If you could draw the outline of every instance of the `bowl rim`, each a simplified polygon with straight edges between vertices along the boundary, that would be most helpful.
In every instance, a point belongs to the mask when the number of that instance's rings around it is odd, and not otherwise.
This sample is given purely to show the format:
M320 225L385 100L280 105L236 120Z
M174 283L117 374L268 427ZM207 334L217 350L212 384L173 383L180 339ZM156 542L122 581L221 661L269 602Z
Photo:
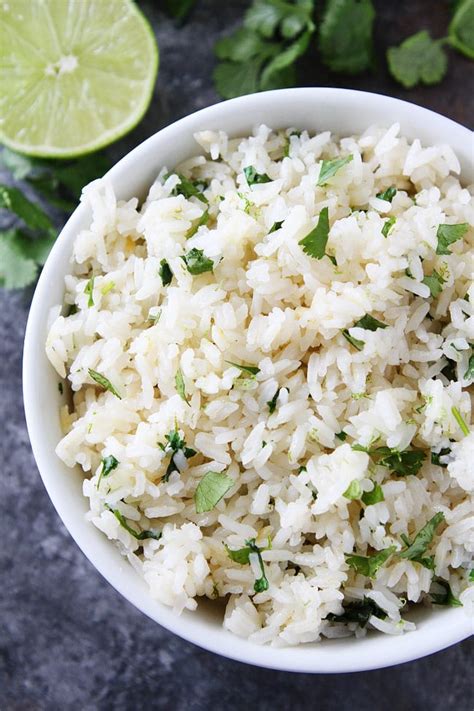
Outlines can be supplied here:
M234 635L223 628L219 634L197 614L178 617L168 608L130 590L123 576L123 567L112 561L100 560L84 533L83 524L56 492L54 470L50 465L50 454L42 445L42 424L36 421L40 406L35 386L35 349L38 337L42 334L46 318L43 303L47 298L49 283L56 277L55 262L66 240L70 248L79 225L84 218L86 207L81 202L72 214L58 236L40 276L33 296L25 333L23 356L23 396L27 427L34 456L47 493L69 533L92 564L117 591L142 612L168 630L205 649L234 660L268 668L294 672L333 673L361 671L386 667L410 661L439 651L474 634L474 624L460 608L435 613L441 626L434 632L430 626L396 637L385 635L373 636L374 643L365 651L353 637L348 638L349 648L331 646L332 640L324 640L322 644L280 648L257 645ZM157 144L174 139L175 135L195 130L192 125L225 115L229 111L256 111L272 102L309 98L344 104L362 102L387 107L406 116L412 115L456 135L456 145L472 140L469 129L431 110L388 96L349 89L318 87L305 87L265 92L243 96L203 108L164 127L135 147L113 166L106 174L112 180L132 167ZM387 637L394 643L388 646ZM378 649L383 649L384 655L379 654Z

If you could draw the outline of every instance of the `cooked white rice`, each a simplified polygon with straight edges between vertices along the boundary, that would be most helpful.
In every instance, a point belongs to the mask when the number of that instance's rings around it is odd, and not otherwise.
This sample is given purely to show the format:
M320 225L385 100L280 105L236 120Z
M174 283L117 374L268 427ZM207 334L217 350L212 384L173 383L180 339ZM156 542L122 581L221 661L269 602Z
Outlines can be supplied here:
M387 129L371 126L363 135L337 139L327 131L314 136L260 126L251 137L230 139L222 132L204 131L195 137L203 152L175 169L195 182L197 195L184 196L181 176L162 170L142 205L136 198L118 203L107 179L93 182L82 196L92 206L92 225L76 236L64 304L53 312L46 348L49 359L73 395L61 413L65 433L56 453L69 466L80 465L86 473L84 495L90 499L89 520L114 542L149 585L151 595L177 612L196 609L199 596L226 599L224 627L255 642L290 645L351 634L362 635L371 627L393 635L415 627L402 617L412 603L450 602L452 596L473 611L472 573L474 546L474 431L469 433L474 333L472 270L474 206L469 189L460 186L458 160L448 145L428 147L400 136L398 123ZM208 471L225 473L233 483L209 512L196 513L195 491ZM329 209L330 231L325 256L314 258L299 244L317 224L322 209ZM463 235L437 255L438 225L466 224ZM213 263L213 270L192 276L182 257L191 251ZM442 516L415 556L402 553L439 511ZM323 161L352 155L323 186L317 186ZM363 568L377 553L392 546L385 561L368 578ZM422 467L409 474L404 457L413 449ZM354 324L368 314L383 324L372 330ZM108 379L118 395L91 379L89 368ZM251 165L264 181L250 185L243 170ZM137 534L149 530L163 532L158 540ZM255 375L229 363L246 364L259 370ZM394 197L379 197L391 185L397 187ZM381 501L369 504L375 484ZM434 278L440 294L430 295ZM398 455L402 471L392 469Z

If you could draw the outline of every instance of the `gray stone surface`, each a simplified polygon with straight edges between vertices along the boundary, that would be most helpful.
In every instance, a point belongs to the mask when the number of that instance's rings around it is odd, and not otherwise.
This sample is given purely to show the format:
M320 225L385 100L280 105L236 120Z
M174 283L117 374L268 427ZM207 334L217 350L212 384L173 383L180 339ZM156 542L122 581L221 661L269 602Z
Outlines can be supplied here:
M1 711L72 710L136 710L147 708L202 711L213 708L274 710L299 709L383 710L472 711L473 686L472 676L474 643L472 639L423 660L391 669L342 676L289 674L250 667L215 656L177 638L146 618L120 597L91 566L64 529L43 488L30 448L22 410L21 377L22 341L32 290L0 294L0 419L2 430L0 444L0 707ZM140 126L110 151L115 160L165 123L218 100L211 86L212 46L218 34L237 22L246 1L201 0L188 25L179 30L155 8L160 4L151 0L142 4L156 29L160 45L161 67L153 106ZM352 78L332 76L310 55L302 64L299 84L351 86L399 96L435 109L467 125L473 118L474 101L465 84L473 64L451 52L449 74L441 86L407 92L390 80L381 60L375 74ZM397 42L407 34L428 25L437 37L444 33L448 16L448 2L415 0L396 3L376 2L379 11L377 33L379 45Z

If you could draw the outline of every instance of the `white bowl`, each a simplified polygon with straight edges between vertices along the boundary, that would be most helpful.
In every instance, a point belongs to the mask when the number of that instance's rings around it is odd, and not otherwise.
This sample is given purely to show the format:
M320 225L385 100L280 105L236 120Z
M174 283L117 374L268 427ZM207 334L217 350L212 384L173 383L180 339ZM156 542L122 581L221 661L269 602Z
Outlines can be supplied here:
M79 467L73 472L55 456L54 450L60 438L58 378L45 355L44 347L49 308L63 301L64 277L69 271L72 245L77 233L89 224L90 210L82 203L72 215L59 236L42 272L33 299L25 336L23 370L24 399L27 425L35 458L49 496L68 530L84 553L98 570L125 598L155 621L185 639L221 655L260 666L299 672L350 672L383 667L415 659L442 649L467 637L474 631L472 622L461 607L419 611L417 618L417 630L400 636L390 636L374 632L359 640L348 638L289 648L261 647L233 635L223 628L212 604L200 603L197 611L177 617L167 608L152 599L144 582L107 538L85 519L88 504L81 491L83 475ZM471 131L450 120L423 108L389 97L350 90L326 88L298 88L245 96L203 109L163 129L133 150L111 169L108 175L120 200L143 195L163 165L171 168L197 152L198 148L193 139L194 132L205 129L222 129L233 136L246 135L258 124L264 123L273 128L293 127L313 131L330 130L342 136L361 132L372 124L390 125L397 120L401 124L401 133L412 139L419 137L424 144L449 143L461 161L464 182L473 180Z

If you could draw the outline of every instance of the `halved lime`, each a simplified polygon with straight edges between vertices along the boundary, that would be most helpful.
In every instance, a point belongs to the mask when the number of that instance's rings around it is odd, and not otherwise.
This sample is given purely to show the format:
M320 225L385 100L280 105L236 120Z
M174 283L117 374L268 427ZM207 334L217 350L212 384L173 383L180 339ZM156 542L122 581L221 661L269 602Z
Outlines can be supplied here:
M131 0L0 0L0 141L13 149L27 154L48 157L72 157L92 151L111 143L136 125L143 115L151 99L158 66L158 50L153 33L147 21Z

